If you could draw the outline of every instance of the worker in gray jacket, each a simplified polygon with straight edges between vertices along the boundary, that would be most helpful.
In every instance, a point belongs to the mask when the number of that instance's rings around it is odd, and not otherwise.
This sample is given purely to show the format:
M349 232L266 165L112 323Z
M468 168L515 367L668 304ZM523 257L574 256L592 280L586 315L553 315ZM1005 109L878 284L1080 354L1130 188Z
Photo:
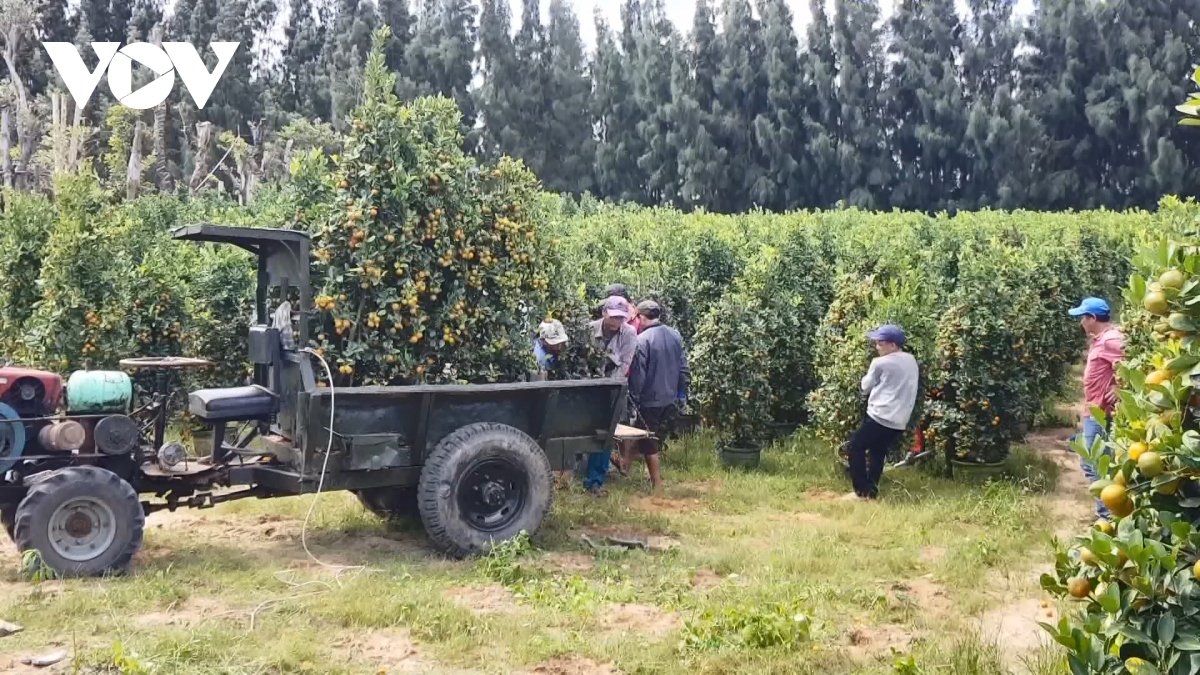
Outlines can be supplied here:
M888 452L906 429L915 405L918 388L919 368L914 356L902 350L907 338L898 326L886 324L868 333L879 355L871 363L861 383L862 394L869 396L867 413L861 425L850 438L848 448L850 471L855 492L846 495L846 499L873 499L877 497L879 483Z
M633 410L635 426L656 435L677 409L680 398L685 396L690 377L682 340L678 331L661 323L661 308L655 301L645 300L637 308L642 324L629 376L629 399ZM644 457L653 487L657 490L661 485L658 438L641 439L637 446Z

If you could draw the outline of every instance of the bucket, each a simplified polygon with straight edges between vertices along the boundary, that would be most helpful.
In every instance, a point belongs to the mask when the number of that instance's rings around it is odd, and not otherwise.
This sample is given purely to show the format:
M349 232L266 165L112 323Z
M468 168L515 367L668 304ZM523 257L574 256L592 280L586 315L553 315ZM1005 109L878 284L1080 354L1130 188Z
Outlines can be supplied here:
M729 447L721 450L720 455L721 463L725 466L731 468L756 468L760 462L761 447Z

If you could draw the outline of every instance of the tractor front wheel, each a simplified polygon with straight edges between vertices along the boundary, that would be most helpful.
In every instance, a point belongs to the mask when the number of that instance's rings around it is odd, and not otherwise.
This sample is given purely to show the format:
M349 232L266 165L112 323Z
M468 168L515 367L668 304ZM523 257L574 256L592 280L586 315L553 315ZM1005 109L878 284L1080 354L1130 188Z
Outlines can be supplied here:
M437 548L457 557L486 553L494 544L510 539L523 531L529 534L536 532L550 508L553 480L548 459L536 442L524 432L510 426L496 423L479 423L463 427L441 440L427 459L421 472L418 491L420 515L427 531Z
M126 571L142 543L145 515L136 493L129 483L110 471L91 466L74 466L57 470L33 484L15 512L14 538L20 551L38 550L42 564L64 577L96 576Z

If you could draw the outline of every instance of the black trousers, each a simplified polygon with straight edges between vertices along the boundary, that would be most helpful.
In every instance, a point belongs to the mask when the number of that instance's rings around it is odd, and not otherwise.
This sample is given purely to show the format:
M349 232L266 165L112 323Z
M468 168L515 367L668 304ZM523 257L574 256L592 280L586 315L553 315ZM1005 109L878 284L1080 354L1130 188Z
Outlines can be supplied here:
M902 435L904 431L891 429L883 426L868 416L850 438L848 448L850 473L855 493L862 497L875 498L878 493L878 486L889 449Z

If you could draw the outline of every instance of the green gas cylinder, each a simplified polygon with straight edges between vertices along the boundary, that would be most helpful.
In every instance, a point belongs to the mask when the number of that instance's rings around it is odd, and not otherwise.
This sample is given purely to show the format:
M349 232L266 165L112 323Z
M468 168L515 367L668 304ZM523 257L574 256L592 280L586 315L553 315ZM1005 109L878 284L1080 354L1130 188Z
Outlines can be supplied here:
M132 383L128 375L119 371L76 371L70 377L66 386L67 409L71 413L83 414L92 413L127 413L134 397Z

